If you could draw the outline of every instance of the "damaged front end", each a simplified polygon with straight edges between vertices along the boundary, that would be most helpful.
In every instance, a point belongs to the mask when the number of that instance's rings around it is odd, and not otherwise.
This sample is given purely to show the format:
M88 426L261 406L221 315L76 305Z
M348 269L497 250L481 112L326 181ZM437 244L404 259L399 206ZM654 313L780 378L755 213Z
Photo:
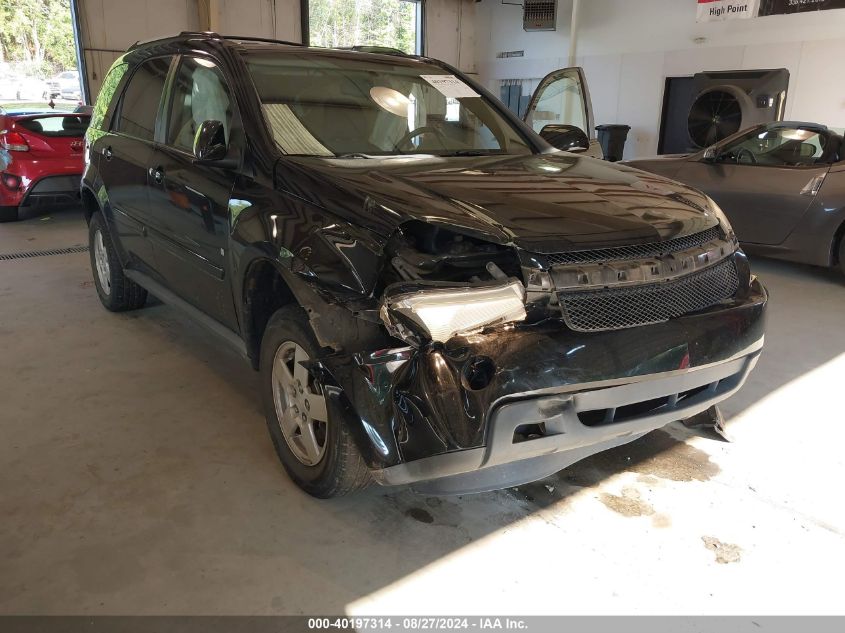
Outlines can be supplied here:
M753 367L762 348L765 290L750 274L747 262L731 234L716 226L654 246L616 247L562 254L529 253L515 246L415 221L402 226L384 246L385 262L372 292L378 304L346 310L372 327L383 324L382 336L368 339L367 347L344 345L320 360L323 380L338 412L351 427L377 480L385 484L408 484L430 493L476 492L513 485L547 476L589 455L632 440L667 423L695 415L737 391Z

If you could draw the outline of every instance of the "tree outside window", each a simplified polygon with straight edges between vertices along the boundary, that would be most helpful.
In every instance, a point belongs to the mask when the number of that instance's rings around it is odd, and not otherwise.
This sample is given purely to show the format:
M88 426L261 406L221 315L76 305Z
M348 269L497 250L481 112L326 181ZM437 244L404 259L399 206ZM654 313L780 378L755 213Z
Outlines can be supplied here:
M309 21L309 42L312 46L335 47L344 47L364 45L395 48L409 54L414 54L419 50L418 39L421 35L418 30L420 2L412 0L307 0Z

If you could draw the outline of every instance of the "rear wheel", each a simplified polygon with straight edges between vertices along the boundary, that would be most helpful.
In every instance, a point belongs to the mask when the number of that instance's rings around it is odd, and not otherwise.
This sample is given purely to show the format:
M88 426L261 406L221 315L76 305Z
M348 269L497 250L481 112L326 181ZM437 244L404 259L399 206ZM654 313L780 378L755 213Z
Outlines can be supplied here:
M97 212L92 216L89 226L89 251L93 276L97 293L104 307L111 311L117 312L137 309L143 306L147 297L147 291L131 280L126 277L101 213Z
M19 219L18 206L0 206L0 222L13 222Z
M369 471L342 419L333 412L331 404L322 385L307 369L307 362L317 357L320 350L303 310L296 305L279 309L271 318L263 336L260 354L261 389L268 429L278 456L289 476L302 489L315 497L324 498L340 496L366 487L371 481Z

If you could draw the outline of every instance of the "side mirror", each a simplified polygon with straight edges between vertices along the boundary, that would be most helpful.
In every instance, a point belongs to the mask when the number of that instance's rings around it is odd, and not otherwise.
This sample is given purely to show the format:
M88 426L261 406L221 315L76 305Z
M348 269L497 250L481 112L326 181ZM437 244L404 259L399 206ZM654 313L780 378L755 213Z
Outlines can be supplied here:
M721 152L719 148L715 144L705 149L702 159L707 162L715 162L720 158Z
M573 152L582 152L588 150L590 145L589 139L586 133L576 126L561 124L547 124L540 130L540 136L550 144L558 149Z
M196 159L200 161L218 161L224 159L227 154L227 148L225 142L225 132L222 122L215 120L206 120L201 124L196 133L193 143L193 153Z

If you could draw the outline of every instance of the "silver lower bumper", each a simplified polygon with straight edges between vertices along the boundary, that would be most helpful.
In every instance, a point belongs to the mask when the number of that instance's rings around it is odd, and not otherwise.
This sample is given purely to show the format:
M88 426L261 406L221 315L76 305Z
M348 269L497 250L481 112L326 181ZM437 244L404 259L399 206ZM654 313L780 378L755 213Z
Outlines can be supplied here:
M763 344L762 338L749 349L731 359L707 366L654 375L638 376L628 380L572 385L555 392L521 394L495 406L491 412L486 445L480 448L447 453L394 466L374 472L376 480L385 485L412 484L416 490L430 494L463 494L486 491L526 483L552 474L591 455L632 441L673 421L690 418L731 396L740 388L758 360ZM533 439L521 440L516 429L525 425L542 425L542 435Z

